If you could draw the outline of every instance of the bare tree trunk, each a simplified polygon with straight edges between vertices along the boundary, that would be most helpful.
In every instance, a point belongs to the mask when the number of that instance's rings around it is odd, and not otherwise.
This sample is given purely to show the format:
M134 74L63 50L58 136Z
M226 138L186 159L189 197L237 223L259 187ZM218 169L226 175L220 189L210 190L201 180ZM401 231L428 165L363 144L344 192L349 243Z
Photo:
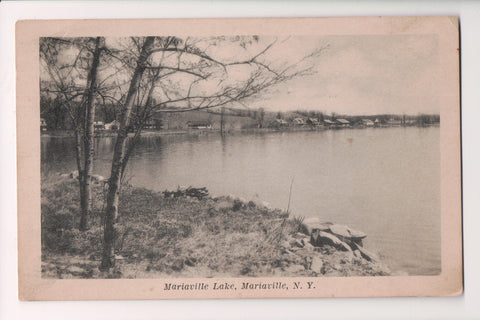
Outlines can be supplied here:
M221 123L220 127L221 135L224 135L225 133L225 107L221 107Z
M152 97L154 89L155 88L154 83L159 74L160 69L158 69L155 76L152 80L152 84L149 90L146 103L141 115L139 116L140 120L137 128L134 135L131 140L129 145L126 149L125 155L122 163L120 180L122 184L127 164L130 157L136 145L140 138L143 129L151 113ZM118 221L118 216L117 219Z
M83 202L87 200L86 199L84 195L83 178L82 159L81 138L81 133L79 132L79 128L74 124L76 126L74 131L75 137L75 156L77 165L78 177L79 184L80 200L80 205L81 209L82 209L88 206L88 203ZM81 229L81 221L80 224L79 229Z
M141 132L144 126L144 123L140 123L133 137L131 138L129 146L126 149L125 155L122 164L120 176L120 181L123 181L124 175L128 161L130 157L133 152L135 146L139 140L141 135ZM117 222L119 218L117 215Z
M115 223L118 216L119 190L120 188L121 173L126 152L126 139L128 134L127 129L129 124L135 96L138 90L138 86L145 70L145 64L149 56L149 52L154 43L154 37L147 37L144 43L130 84L121 118L113 155L112 166L107 195L107 203L105 213L104 243L102 261L99 269L102 271L109 271L115 264L114 250L115 234Z
M93 168L94 144L95 96L95 94L97 87L97 72L100 60L101 48L101 37L97 37L95 43L95 50L93 56L92 66L88 74L87 87L85 120L84 141L84 162L83 173L80 178L80 171L79 174L79 178L81 182L80 188L84 191L80 192L81 197L81 216L79 229L84 232L88 227L88 217L90 214L91 190L91 176Z

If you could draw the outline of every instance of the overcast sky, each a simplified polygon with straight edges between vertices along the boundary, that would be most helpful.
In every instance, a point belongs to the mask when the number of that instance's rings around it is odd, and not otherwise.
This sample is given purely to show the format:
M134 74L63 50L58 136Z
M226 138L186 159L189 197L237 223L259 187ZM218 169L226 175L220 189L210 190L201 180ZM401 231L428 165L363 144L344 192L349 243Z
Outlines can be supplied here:
M296 109L319 110L330 113L345 114L366 114L389 113L401 114L438 113L437 93L438 56L437 39L436 35L363 35L357 36L295 37L289 39L277 47L275 51L284 57L307 52L315 47L322 46L328 47L319 57L315 58L315 75L299 78L278 86L257 98L252 104L257 107L264 107L271 110L292 110Z
M330 113L354 115L381 114L402 114L439 113L438 100L439 84L438 40L436 35L353 35L337 36L296 36L280 38L262 36L242 47L238 41L210 38L192 38L188 41L196 41L196 45L212 57L221 61L245 61L261 52L269 45L275 42L273 47L258 59L277 70L281 70L286 66L296 62L318 49L323 48L321 53L303 61L297 68L311 67L311 75L299 77L271 88L245 101L244 106L255 108L263 108L273 111L304 110L316 110ZM249 77L251 70L248 64L229 66L228 73L220 72L221 76L228 75L223 84L245 80ZM196 78L184 73L179 73L168 78L174 83L166 85L174 91L190 92L189 85ZM193 90L207 95L216 92L220 85L219 79L212 75L212 79L197 83ZM118 74L117 69L107 67L100 73L100 78L110 79L110 74L115 74L114 80L121 82L132 75L127 72ZM174 54L170 59L158 53L151 59L167 64L170 60L171 67L176 67L179 56ZM128 40L123 38L107 38L107 45L121 49ZM64 52L60 59L60 64L69 59L74 61L78 51L72 49ZM162 90L157 88L156 93L158 100L162 100ZM84 83L86 76L74 80ZM48 78L46 72L41 72L41 77ZM186 54L181 59L188 59Z

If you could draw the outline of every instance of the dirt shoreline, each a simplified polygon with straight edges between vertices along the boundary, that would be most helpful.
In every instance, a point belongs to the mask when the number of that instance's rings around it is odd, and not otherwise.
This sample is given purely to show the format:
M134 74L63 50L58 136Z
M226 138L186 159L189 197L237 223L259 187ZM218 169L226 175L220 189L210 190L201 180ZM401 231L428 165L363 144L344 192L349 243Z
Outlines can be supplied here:
M198 193L188 193L185 189L164 193L128 186L122 188L119 211L121 218L117 225L116 258L115 270L107 275L98 270L101 257L102 239L103 181L97 181L93 186L94 195L93 210L88 231L82 233L78 229L78 181L65 175L42 181L42 277L49 278L170 278L211 277L308 277L337 276L372 276L391 275L390 270L379 261L333 243L313 241L311 228L298 217L289 217L285 211L272 208L258 200L248 201L230 196L213 198L204 192Z

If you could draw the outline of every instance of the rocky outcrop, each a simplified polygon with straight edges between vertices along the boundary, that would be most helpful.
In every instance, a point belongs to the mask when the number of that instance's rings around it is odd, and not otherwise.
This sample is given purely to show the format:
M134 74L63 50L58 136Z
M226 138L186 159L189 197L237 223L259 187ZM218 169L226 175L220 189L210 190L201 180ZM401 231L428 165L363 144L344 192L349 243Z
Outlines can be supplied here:
M367 261L378 262L379 262L379 258L375 254L371 252L359 245L356 245L356 250L354 251L358 251L360 253L361 257L367 260Z
M355 230L348 227L348 226L336 224L334 224L329 226L329 228L330 232L338 237L352 241L356 243L360 243L359 242L366 237L366 234L360 231Z
M358 267L357 273L368 269L375 270L374 274L388 274L390 271L386 267L381 265L379 258L373 253L364 248L362 242L367 236L364 232L357 230L345 225L337 224L330 222L322 222L318 217L305 218L302 223L305 228L301 232L297 232L288 236L289 237L279 243L283 253L298 261L303 261L300 263L288 264L280 269L288 273L297 273L302 271L306 274L330 274L336 272L342 274L342 270L349 269L350 271ZM229 196L214 198L214 206L215 210L220 211L231 210L236 211L240 208L247 207L267 209L269 205L257 200L247 201L241 198L230 195ZM329 255L337 255L338 261L331 263L323 259ZM363 264L371 264L368 268Z
M364 233L344 225L336 224L329 222L322 223L318 218L309 218L302 221L308 234L298 233L291 235L289 239L280 244L285 252L298 256L305 261L303 265L305 272L309 273L335 276L357 275L377 275L385 275L390 274L390 270L386 266L382 265L377 255L367 250L363 246L362 240L368 236ZM369 270L366 274L361 270Z
M311 233L310 241L312 245L319 247L325 245L330 245L334 247L339 250L346 251L352 251L352 248L345 242L340 240L339 238L332 234L325 231L315 230Z
M328 222L322 224L318 218L313 217L304 220L303 223L311 236L311 240L312 244L319 246L326 244L332 245L339 249L348 247L347 251L354 250L359 246L363 246L362 240L368 235L360 231L355 230L345 225L335 224Z

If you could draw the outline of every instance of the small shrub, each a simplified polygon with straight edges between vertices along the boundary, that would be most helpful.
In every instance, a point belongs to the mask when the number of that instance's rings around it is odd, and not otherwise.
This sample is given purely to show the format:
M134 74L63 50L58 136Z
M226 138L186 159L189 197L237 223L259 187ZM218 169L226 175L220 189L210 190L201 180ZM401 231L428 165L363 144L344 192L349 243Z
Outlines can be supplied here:
M233 211L237 211L239 210L244 206L243 202L237 199L235 199L233 203Z
M289 232L291 233L295 233L299 232L304 234L309 235L308 229L306 225L303 222L305 218L305 217L300 216L298 217L293 217L293 219L289 221L291 231Z

